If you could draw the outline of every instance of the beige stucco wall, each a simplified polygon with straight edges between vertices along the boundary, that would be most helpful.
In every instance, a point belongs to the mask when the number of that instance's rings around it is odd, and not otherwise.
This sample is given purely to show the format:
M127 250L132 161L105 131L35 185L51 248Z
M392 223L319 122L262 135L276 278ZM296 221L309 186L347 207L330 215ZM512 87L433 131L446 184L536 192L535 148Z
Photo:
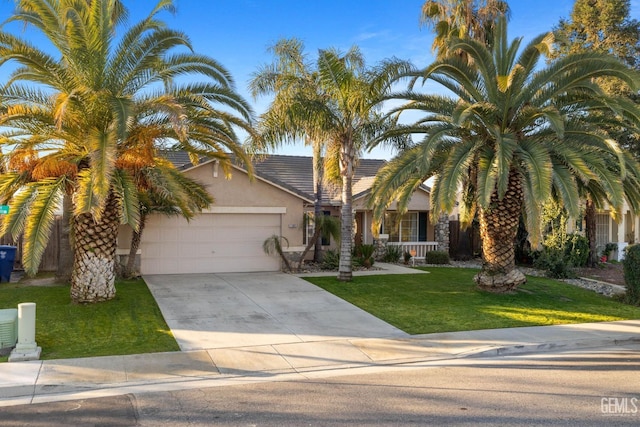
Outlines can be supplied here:
M408 211L425 211L430 210L430 206L429 195L426 191L418 190L412 196L408 206ZM368 201L367 197L361 197L353 201L353 208L356 210L368 210L367 205ZM388 210L396 210L398 203L394 202L388 206Z
M214 202L210 208L213 212L221 208L242 208L249 211L253 209L257 212L262 208L285 208L286 213L281 214L281 233L289 242L290 246L301 246L303 237L303 210L304 200L297 196L274 186L257 178L251 181L243 170L233 168L230 179L226 178L221 168L217 168L217 174L215 164L211 162L186 171L185 174L203 184L214 198ZM131 229L127 226L122 226L119 235L119 248L128 248L131 236Z

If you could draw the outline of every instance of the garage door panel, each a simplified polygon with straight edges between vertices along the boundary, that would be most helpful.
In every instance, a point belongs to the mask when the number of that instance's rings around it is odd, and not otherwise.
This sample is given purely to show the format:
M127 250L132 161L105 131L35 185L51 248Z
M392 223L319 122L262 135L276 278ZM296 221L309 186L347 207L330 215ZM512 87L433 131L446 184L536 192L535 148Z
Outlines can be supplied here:
M274 234L280 234L280 216L276 214L202 214L189 222L178 217L151 216L147 224L141 245L142 259L141 269L143 274L167 274L266 271L277 271L280 266L278 257L266 255L261 247L264 240Z

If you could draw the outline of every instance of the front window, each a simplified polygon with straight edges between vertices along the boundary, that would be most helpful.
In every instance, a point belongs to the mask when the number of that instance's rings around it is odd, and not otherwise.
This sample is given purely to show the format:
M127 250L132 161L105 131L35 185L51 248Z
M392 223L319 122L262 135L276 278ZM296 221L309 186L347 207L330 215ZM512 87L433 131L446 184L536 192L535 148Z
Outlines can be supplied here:
M389 242L414 242L421 241L419 237L419 222L420 217L418 212L411 212L400 215L394 212L387 212L384 218L383 233L389 235Z

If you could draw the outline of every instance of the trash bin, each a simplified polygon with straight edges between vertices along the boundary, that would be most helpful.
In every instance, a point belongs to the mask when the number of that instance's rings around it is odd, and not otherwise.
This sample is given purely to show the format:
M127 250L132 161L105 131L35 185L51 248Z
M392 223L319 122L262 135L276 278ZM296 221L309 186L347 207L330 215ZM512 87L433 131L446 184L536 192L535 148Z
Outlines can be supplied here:
M15 255L17 248L18 247L5 245L0 245L0 281L10 282L11 274L13 270Z

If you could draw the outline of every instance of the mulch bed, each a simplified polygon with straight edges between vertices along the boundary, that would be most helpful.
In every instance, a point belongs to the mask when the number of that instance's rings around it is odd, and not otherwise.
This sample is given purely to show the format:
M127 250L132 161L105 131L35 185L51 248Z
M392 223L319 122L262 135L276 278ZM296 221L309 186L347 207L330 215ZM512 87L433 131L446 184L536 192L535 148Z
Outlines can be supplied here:
M576 269L575 271L578 277L582 277L623 286L625 285L623 269L623 265L619 263L601 263L597 268L584 268Z

